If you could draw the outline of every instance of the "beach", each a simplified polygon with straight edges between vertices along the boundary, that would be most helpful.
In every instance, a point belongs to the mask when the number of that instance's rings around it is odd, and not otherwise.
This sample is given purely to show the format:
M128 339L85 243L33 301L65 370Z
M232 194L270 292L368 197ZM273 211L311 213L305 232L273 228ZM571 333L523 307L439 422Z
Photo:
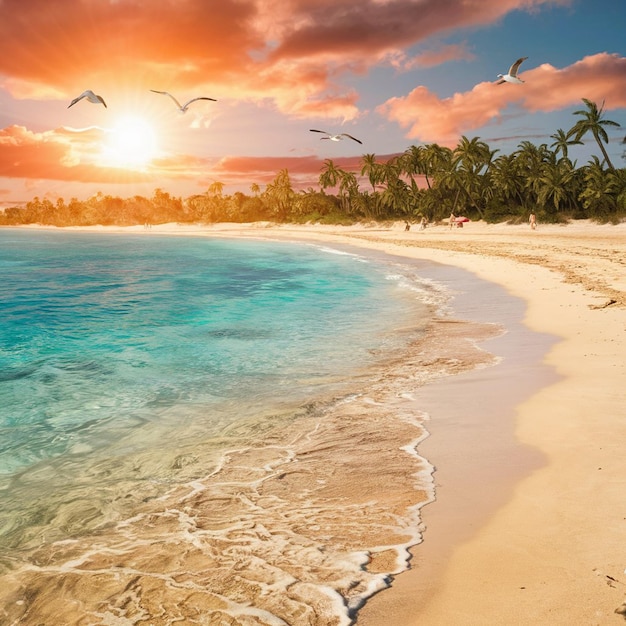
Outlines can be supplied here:
M334 241L459 266L500 285L527 304L525 324L534 331L557 337L544 362L557 377L516 407L515 426L518 443L536 449L543 458L541 465L515 483L503 502L489 502L505 472L491 474L488 484L473 485L483 493L484 516L477 527L446 524L446 513L455 508L453 484L439 490L437 501L423 508L424 541L413 549L413 568L395 579L391 588L372 598L358 614L357 624L364 626L405 625L585 624L603 625L623 622L622 606L626 599L626 559L623 548L626 538L626 459L622 448L626 434L626 226L595 225L586 221L564 225L540 225L535 232L526 226L471 224L453 231L443 226L405 232L401 223L390 227L266 227L261 236ZM420 444L420 451L437 467L441 456L450 465L461 457L446 454L446 431L430 423L430 437ZM233 225L211 229L259 237L259 228L246 229ZM482 399L485 405L498 401L498 392ZM446 530L435 538L430 535L439 525Z
M413 401L430 415L427 437L419 441L418 453L434 466L435 499L420 508L422 540L411 548L411 569L395 576L390 587L371 597L357 613L356 624L364 626L539 624L618 624L625 618L618 612L626 598L626 558L622 550L626 539L626 458L621 451L626 434L626 345L626 225L602 226L585 221L565 225L540 225L535 232L526 225L490 225L473 222L453 231L443 224L405 231L403 223L335 226L253 224L179 225L88 229L97 231L301 241L342 245L459 268L503 289L523 303L523 323L547 348L540 367L528 368L534 347L484 335L484 350L506 351L502 365L465 369L420 387ZM498 304L496 297L474 306L476 319ZM374 450L379 436L394 436L380 423L381 430L362 440ZM364 491L385 485L373 476L361 485ZM360 482L367 478L357 472L357 452L353 464L344 461ZM407 456L390 454L386 463L402 464ZM339 424L329 441L342 436ZM282 476L276 485L288 486Z

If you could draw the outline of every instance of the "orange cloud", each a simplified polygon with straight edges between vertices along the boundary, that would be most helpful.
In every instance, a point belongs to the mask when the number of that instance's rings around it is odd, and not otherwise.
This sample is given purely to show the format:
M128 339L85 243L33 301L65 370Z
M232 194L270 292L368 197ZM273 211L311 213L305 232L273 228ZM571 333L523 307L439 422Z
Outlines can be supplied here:
M478 26L493 23L513 10L533 10L545 5L569 5L571 0L483 0L479 2L468 2L464 0L423 0L417 3L413 0L364 1L344 0L293 0L281 12L276 2L273 7L283 18L278 20L281 27L275 27L275 36L279 42L271 54L271 58L308 58L315 56L356 59L364 56L371 59L379 58L381 52L399 49L453 29ZM288 10L290 20L284 15Z
M155 0L148 5L137 2L111 2L107 0L66 0L59 2L44 0L7 0L0 5L0 37L6 49L13 52L0 58L0 73L27 84L49 84L65 88L67 96L85 88L84 80L102 84L115 81L167 76L184 85L198 84L206 76L225 77L232 67L246 63L247 51L263 44L246 24L255 11L252 3L222 0L218 11L209 3L200 1L168 2Z
M95 128L89 129L83 134L64 129L42 133L35 133L22 126L15 125L0 130L0 177L101 183L140 182L151 179L145 172L101 167L83 160L84 154L93 149L93 137L99 132ZM81 149L85 151L81 159ZM78 140L72 136L78 134Z
M434 67L450 61L461 60L465 60L470 61L475 59L475 55L467 50L465 45L450 45L425 52L418 55L413 58L406 61L403 65L403 69L411 69L417 67Z
M358 116L357 94L338 80L344 73L363 73L380 64L431 64L468 55L461 49L450 48L409 60L404 57L405 48L452 29L493 23L513 10L531 10L556 4L567 5L572 0L484 0L475 3L464 0L306 0L221 0L218 8L205 0L151 0L150 4L135 1L85 0L5 0L0 3L0 39L9 53L0 56L0 74L3 86L16 98L65 99L91 87L100 93L115 89L160 89L181 92L206 89L220 99L233 98L272 102L279 110L294 116L323 116L351 120Z
M194 181L201 189L217 178L228 185L248 185L252 182L266 184L272 181L281 169L287 168L296 189L316 184L323 164L323 159L311 156L301 157L225 157L220 159L181 154L174 154L153 159L149 165L140 171L98 165L98 155L102 136L105 131L97 126L80 129L63 128L42 133L35 133L21 126L11 126L0 131L0 177L31 180L50 180L100 184L109 183L119 184L149 182L159 184L163 181ZM339 157L333 162L349 171L360 170L360 157L346 158Z
M406 96L389 99L377 109L380 114L406 128L408 138L454 146L461 135L501 117L509 105L516 105L529 112L549 112L581 103L582 97L605 105L606 110L626 107L626 58L615 54L601 53L584 59L560 71L547 63L519 74L525 85L504 84L498 85L494 82L482 82L468 92L456 93L450 97L442 99L422 86L417 87Z
M227 184L250 184L254 182L258 184L267 184L273 181L280 170L287 169L294 189L304 189L310 186L317 187L319 176L323 169L325 159L311 156L299 157L231 157L222 158L212 169L210 179L217 179ZM340 169L358 174L362 166L362 157L338 157L332 161ZM378 157L379 162L385 162L391 155Z

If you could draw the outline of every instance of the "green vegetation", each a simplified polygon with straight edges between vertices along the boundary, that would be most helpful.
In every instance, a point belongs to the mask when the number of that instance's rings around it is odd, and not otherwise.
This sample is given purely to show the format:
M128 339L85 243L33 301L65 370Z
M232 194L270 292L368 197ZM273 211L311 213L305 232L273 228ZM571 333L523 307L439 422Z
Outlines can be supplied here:
M277 222L347 224L363 220L397 220L418 221L424 216L431 222L447 217L450 213L493 222L526 220L529 213L533 211L541 222L556 222L587 218L603 223L616 223L626 217L626 168L615 169L604 146L609 142L605 126L619 127L618 123L603 118L603 108L584 98L585 109L573 113L580 118L568 132L559 129L550 137L555 140L550 146L523 141L511 155L500 155L478 138L462 137L457 146L451 149L434 144L412 147L383 163L378 163L374 154L363 154L361 171L348 173L329 159L325 161L319 177L319 188L295 192L286 169L281 170L263 192L257 183L251 185L251 196L239 192L223 196L223 183L213 183L205 193L181 199L157 189L151 199L138 196L124 200L99 193L85 202L59 199L56 203L36 198L23 207L10 207L0 214L0 225L33 224L64 226L156 224L169 222L195 223L270 221ZM603 158L595 157L579 168L568 156L569 146L583 143L581 139L588 134L594 137Z

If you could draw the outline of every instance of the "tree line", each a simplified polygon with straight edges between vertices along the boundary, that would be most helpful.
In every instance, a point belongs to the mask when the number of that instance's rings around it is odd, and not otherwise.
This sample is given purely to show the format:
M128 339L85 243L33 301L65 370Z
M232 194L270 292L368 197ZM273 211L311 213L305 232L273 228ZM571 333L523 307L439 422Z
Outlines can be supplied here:
M620 127L616 122L604 118L602 106L583 98L585 108L575 112L578 121L567 132L559 128L551 137L552 144L522 141L513 153L500 155L479 138L462 137L454 149L435 144L412 146L381 164L373 153L362 155L360 171L352 172L341 169L330 159L325 160L319 176L319 188L295 191L287 169L282 169L263 191L257 183L251 185L249 194L238 192L228 196L223 193L224 184L216 181L205 192L181 199L157 188L151 198L140 196L123 199L99 193L84 202L73 198L67 204L61 197L54 203L47 199L34 198L23 207L8 207L0 215L0 225L36 224L62 226L119 225L271 221L284 222L352 223L365 220L439 221L451 213L490 222L525 221L532 211L541 222L554 222L588 218L604 223L616 223L626 217L626 168L615 168L605 148L609 142L606 127ZM601 153L580 167L569 158L569 147L582 143L586 135L592 135ZM626 161L626 149L621 157Z

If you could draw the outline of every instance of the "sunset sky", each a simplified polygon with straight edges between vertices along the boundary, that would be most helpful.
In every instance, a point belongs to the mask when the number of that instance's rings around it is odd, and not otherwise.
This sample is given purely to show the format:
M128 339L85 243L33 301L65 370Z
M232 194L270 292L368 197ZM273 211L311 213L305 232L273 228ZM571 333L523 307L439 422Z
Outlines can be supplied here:
M557 129L569 130L579 118L572 113L584 108L583 97L605 106L605 117L622 125L609 129L609 155L617 167L625 167L622 141L626 135L626 0L0 0L0 207L23 203L35 197L86 199L99 191L116 196L152 195L155 188L183 197L205 192L214 181L224 183L224 193L249 192L253 182L262 188L286 167L296 188L316 187L324 159L332 159L342 167L357 172L363 154L375 154L381 162L413 145L432 143L454 147L461 136L478 137L502 153L512 153L522 141L552 144ZM506 73L513 60L527 56L519 71L524 85L496 84L498 73ZM582 165L599 152L589 136L584 146L571 148L570 157ZM151 90L169 91L182 103L196 96L210 96L218 102L196 101L183 116L168 97ZM310 128L349 133L364 143L323 141ZM104 98L108 108L82 100L68 109L70 102L88 88Z

